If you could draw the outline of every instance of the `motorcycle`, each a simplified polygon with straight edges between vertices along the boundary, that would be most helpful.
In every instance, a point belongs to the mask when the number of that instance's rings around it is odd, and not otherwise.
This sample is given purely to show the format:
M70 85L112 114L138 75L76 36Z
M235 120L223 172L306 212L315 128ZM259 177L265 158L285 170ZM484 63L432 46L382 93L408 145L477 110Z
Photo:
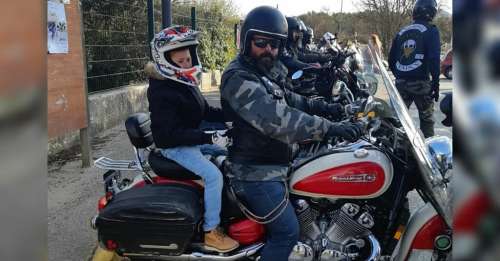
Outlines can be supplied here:
M364 71L363 60L361 53L356 46L352 45L347 48L343 49L337 44L333 45L327 44L324 51L335 54L335 59L324 64L320 68L314 67L305 68L294 73L291 78L292 82L292 90L295 92L305 96L322 99L328 102L341 103L345 105L351 103L356 99L360 97L365 99L368 95L372 95L377 91L378 81L373 73Z
M336 260L449 260L451 247L451 214L449 183L452 177L451 140L445 137L435 137L424 140L412 120L388 73L382 69L378 77L378 91L372 96L354 101L346 107L346 120L363 121L367 127L366 135L358 141L351 143L337 139L329 142L303 144L290 169L288 182L289 194L283 199L295 209L300 227L300 238L290 255L289 260L323 261ZM222 255L204 249L202 242L202 184L198 177L156 152L151 135L148 114L131 115L125 125L137 159L131 161L121 161L102 157L96 160L95 165L108 171L103 175L105 194L98 202L99 213L91 219L91 226L97 230L100 248L132 260L259 260L259 252L265 244L265 220L256 219L244 209L226 179L221 217L222 225L230 236L240 243L240 248ZM410 216L406 194L414 188L426 203ZM141 173L131 180L121 177L121 171L133 171ZM224 156L212 160L223 171Z

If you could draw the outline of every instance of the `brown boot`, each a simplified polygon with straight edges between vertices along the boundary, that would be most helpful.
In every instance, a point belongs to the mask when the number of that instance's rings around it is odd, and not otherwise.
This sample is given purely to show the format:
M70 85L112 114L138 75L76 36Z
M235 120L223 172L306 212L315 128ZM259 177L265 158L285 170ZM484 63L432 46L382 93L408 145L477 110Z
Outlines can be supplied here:
M239 247L239 243L224 233L220 228L217 228L205 233L204 239L205 243L205 249L218 252L223 253L229 252Z

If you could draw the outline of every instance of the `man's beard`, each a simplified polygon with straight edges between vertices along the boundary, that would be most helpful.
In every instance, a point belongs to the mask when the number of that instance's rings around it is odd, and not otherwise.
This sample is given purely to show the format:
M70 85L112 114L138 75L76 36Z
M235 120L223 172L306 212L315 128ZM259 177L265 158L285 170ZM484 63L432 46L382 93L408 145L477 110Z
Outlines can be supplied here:
M265 70L269 70L274 67L274 66L276 62L277 58L270 53L267 52L262 54L255 59L257 63L257 67L258 67Z

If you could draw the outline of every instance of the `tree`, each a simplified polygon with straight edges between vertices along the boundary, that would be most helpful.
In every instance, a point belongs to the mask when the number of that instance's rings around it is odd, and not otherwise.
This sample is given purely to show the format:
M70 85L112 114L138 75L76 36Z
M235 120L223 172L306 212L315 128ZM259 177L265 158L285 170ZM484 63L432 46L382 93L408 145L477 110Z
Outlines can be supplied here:
M442 45L442 47L446 49L441 50L443 51L447 51L448 46L451 42L452 36L452 27L453 29L452 17L450 13L446 11L450 8L446 3L445 1L441 1L438 6L438 9L437 16L434 21L434 23L438 28L440 32L440 36Z
M236 47L234 43L234 25L240 22L235 8L229 0L203 0L198 2L197 3L197 17L199 26L198 30L202 31L202 37L200 40L200 58L205 68L222 70L236 55Z
M330 14L323 12L318 13L314 12L310 12L299 16L299 17L305 24L311 27L314 31L314 41L317 42L325 32L338 33L340 41L354 40L356 36L356 41L363 43L367 43L369 36L376 31L371 22L373 14L367 12L349 13L332 13ZM341 28L338 23L342 23ZM342 30L339 32L339 28Z
M234 25L240 21L235 7L230 0L199 0L191 3L179 2L174 2L173 8L174 12L173 17L175 22L190 26L191 22L190 17L191 7L196 7L196 16L197 30L201 32L199 51L200 59L204 69L223 69L235 56L237 51L234 42Z
M387 53L390 47L393 38L400 28L411 22L411 16L415 0L360 0L360 3L367 16L366 18L370 22L373 32L378 34L382 42L384 51Z

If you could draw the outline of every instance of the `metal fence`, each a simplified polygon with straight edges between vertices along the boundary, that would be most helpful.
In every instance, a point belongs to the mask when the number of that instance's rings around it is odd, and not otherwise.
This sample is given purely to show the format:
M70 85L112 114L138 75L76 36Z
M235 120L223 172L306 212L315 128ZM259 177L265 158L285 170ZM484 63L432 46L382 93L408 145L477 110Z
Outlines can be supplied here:
M143 71L144 65L150 58L148 35L148 15L147 0L81 0L82 7L87 67L87 80L89 92L97 92L145 82L146 78ZM193 22L193 16L189 1L172 1L172 24L179 24L191 26ZM153 0L154 32L161 30L162 25L161 0ZM209 19L196 18L196 24L198 28L216 26L221 21L213 21Z
M149 47L147 43L147 0L81 0L82 6L87 66L87 80L89 92L95 92L119 87L132 84L143 82L145 78L143 71L144 64L149 60Z

